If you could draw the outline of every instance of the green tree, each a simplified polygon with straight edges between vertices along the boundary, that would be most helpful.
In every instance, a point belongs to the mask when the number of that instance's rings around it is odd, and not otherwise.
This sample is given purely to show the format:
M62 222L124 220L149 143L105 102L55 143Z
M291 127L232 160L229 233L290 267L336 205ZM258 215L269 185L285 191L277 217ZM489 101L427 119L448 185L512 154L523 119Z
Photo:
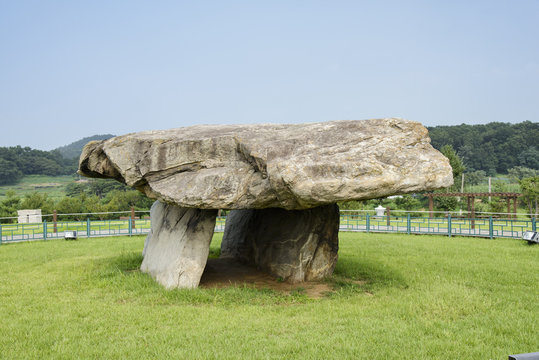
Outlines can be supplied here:
M135 190L130 190L126 191L114 190L116 191L109 192L104 200L106 205L105 208L109 211L128 211L133 207L138 210L145 210L150 208L153 201L141 193Z
M477 171L468 172L464 174L465 181L465 186L467 185L466 184L471 185L478 185L481 183L486 180L486 172L482 170L475 170Z
M527 149L521 152L518 156L521 165L531 168L535 169L539 169L539 150L538 150L533 146L532 146Z
M522 166L517 166L508 170L508 174L510 178L516 181L518 181L524 178L529 177L533 177L539 175L539 170L529 168Z
M84 218L84 216L78 214L86 212L83 204L86 199L84 195L77 197L65 197L59 201L56 205L56 209L59 214L71 214L66 216L62 219L69 219L80 220Z
M353 200L351 201L347 201L339 202L338 205L340 209L345 210L354 210L363 209L363 204L361 201L357 201Z
M457 208L458 202L457 198L455 197L437 197L436 200L436 206L438 210L445 211L453 211Z
M395 199L395 203L398 209L405 210L417 210L421 206L421 202L419 200L408 194L404 195L401 196L403 197L398 197Z
M101 198L106 198L107 194L113 191L131 191L131 188L115 180L107 179L92 179L87 185L87 193L95 195Z
M492 197L490 202L488 206L488 211L495 213L507 213L507 200L504 198L496 197ZM493 192L506 192L508 191L506 182L501 181L494 181L492 184L492 188ZM488 197L482 198L486 201L488 201Z
M537 169L539 157L533 147L539 137L539 123L528 121L515 124L495 122L489 124L445 126L429 127L429 133L433 146L438 149L447 144L452 146L462 158L469 170L484 170L488 175L493 176L497 173L507 173L508 169L519 165Z
M13 190L6 191L6 198L0 202L0 217L13 217L17 216L17 212L20 208L20 199ZM6 222L14 222L13 220Z
M12 161L0 158L0 185L15 184L22 178L23 174L18 168L16 164Z
M54 201L48 198L48 194L44 193L33 192L25 195L20 206L21 209L41 209L43 214L50 214L54 209Z
M9 183L14 183L23 175L49 175L53 176L65 174L70 174L76 172L76 160L65 160L58 151L54 151L50 152L32 149L28 147L15 146L17 147L0 147L0 182Z
M465 169L465 165L460 157L454 149L452 145L444 145L440 150L442 154L448 158L452 169L454 182L453 189L460 189L461 181L461 176Z
M85 197L85 201L83 203L84 208L84 212L91 213L102 213L106 211L105 207L102 203L100 198L96 195L92 195L90 196ZM94 219L98 219L101 220L105 219L105 214L97 214L91 217Z
M66 185L65 192L66 196L70 197L74 197L79 196L83 194L88 193L88 185L84 183L81 183L73 182Z
M539 198L539 176L525 178L519 181L520 188L523 195L521 200L525 201L528 206L530 214L534 213L535 217L537 217L539 212L538 202ZM533 205L535 205L535 212L533 212Z

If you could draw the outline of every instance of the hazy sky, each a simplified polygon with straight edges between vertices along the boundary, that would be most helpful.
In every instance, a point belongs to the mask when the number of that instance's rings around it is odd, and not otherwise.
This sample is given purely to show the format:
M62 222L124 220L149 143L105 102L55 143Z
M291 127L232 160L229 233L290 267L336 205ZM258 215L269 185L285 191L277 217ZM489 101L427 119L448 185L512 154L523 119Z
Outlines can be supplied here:
M48 150L94 134L119 134L152 129L162 129L207 123L289 123L385 117L401 117L422 122L425 126L469 123L539 121L539 0L487 1L193 1L53 1L0 0L0 96L1 146L21 145Z

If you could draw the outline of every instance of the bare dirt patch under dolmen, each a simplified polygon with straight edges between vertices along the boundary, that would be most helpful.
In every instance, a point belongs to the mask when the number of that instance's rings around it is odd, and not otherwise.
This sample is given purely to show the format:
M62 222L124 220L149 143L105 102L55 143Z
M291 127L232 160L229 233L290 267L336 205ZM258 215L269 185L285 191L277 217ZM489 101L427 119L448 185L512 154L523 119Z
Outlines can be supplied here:
M277 278L262 272L254 267L240 263L232 259L222 258L216 259L208 259L204 272L201 278L199 286L203 288L222 288L234 286L247 286L259 289L269 289L288 294L294 291L300 291L310 298L321 298L334 291L333 285L323 282L305 282L292 284L281 281Z

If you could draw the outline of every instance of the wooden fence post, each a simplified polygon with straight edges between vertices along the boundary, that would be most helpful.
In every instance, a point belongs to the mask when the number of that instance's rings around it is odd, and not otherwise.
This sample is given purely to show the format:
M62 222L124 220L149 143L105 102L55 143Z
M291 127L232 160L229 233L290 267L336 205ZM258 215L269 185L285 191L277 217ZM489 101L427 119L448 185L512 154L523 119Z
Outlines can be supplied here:
M131 207L131 223L132 229L135 229L135 212L134 207Z
M53 232L56 233L57 233L57 210L54 210L53 213Z

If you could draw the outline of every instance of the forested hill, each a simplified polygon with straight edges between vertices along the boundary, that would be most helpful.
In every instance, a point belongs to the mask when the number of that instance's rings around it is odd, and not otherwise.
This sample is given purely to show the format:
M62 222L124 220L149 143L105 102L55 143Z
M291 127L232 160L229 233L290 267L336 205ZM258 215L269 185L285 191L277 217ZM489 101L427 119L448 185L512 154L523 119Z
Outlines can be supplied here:
M97 140L106 140L115 136L110 134L106 134L104 135L97 135L89 137L86 137L82 139L72 143L68 145L63 146L56 149L64 158L68 159L79 158L80 155L85 144L90 141Z
M70 174L75 173L77 169L77 159L66 159L57 151L45 151L37 150L26 147L17 146L15 147L0 147L0 185L11 184L17 183L24 175L48 175L52 176Z
M109 134L107 135L97 135L85 138L68 145L59 148L52 151L45 151L33 149L29 147L23 147L19 146L13 147L0 147L0 185L15 184L25 175L47 175L51 176L75 174L78 167L78 160L84 146L88 141L107 139L114 136Z
M481 125L465 125L428 127L433 146L438 150L445 145L452 145L463 160L466 166L466 172L477 170L482 170L491 175L498 173L506 174L508 170L516 166L522 166L534 169L539 169L539 123L528 121L515 124L495 122Z

